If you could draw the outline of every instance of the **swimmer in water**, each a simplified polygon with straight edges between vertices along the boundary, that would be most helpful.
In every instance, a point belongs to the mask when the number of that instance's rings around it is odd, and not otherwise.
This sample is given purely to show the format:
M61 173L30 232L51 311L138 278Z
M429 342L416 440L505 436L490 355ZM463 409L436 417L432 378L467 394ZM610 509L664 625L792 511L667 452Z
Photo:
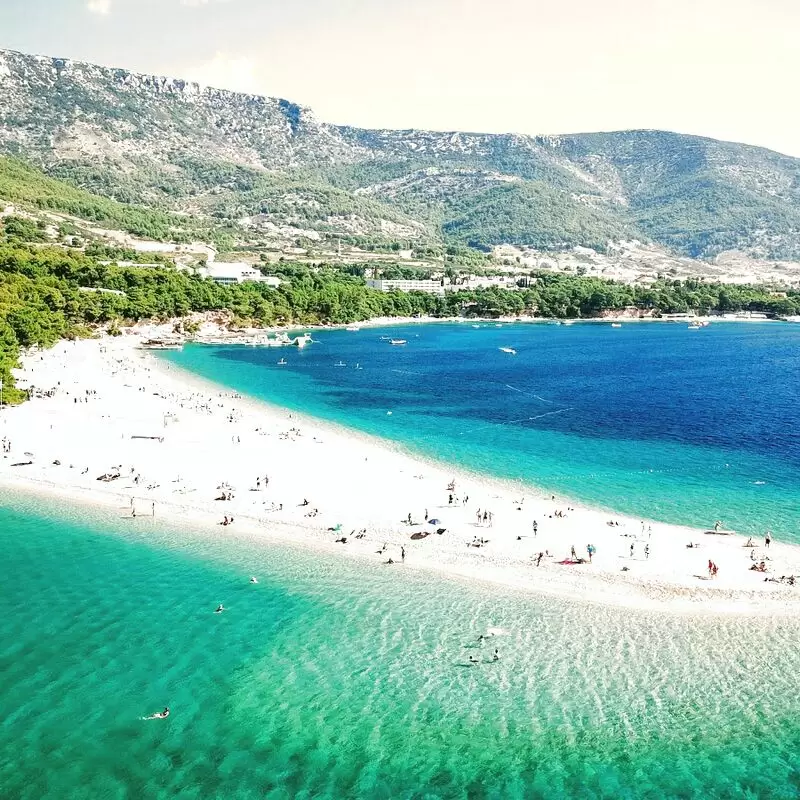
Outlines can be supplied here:
M226 610L223 604L219 604L214 613L220 613Z
M256 584L258 583L258 579L254 576L253 575L250 579L250 583L252 584Z
M165 707L162 712L157 712L147 717L142 718L146 720L157 719L162 719L166 718L170 715L170 711L169 707Z
M470 656L469 659L470 663L475 664L479 663L479 659L478 658L474 656Z

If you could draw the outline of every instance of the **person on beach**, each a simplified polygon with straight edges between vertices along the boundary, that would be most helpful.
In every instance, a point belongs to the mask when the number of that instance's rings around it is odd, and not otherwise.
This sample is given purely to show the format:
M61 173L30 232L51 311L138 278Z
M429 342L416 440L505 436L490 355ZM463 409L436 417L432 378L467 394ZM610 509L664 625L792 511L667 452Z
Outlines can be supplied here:
M630 548L630 557L632 558L634 554L634 543L631 543Z
M405 549L402 545L401 547L401 561L404 562L405 560Z
M770 531L767 531L765 537L765 547L769 549L772 540L771 533Z
M572 545L571 548L571 552L570 556L572 561L577 561L577 556L576 551L574 545Z
M538 524L536 520L534 520L532 524L532 527L534 536L536 536L538 531Z
M644 552L646 560L649 559L649 554L650 550L649 548L649 544L646 544L644 550Z
M536 567L539 567L544 555L544 553L540 551L537 556L536 561Z

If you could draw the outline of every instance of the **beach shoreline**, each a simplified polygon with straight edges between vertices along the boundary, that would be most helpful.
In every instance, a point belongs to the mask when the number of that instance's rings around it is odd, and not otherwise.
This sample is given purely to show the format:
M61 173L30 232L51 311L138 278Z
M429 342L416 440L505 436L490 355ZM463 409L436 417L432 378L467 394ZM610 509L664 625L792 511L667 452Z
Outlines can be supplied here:
M226 532L384 563L393 569L414 568L545 595L631 608L700 613L800 614L800 587L763 580L782 575L800 575L800 547L776 542L767 550L759 540L752 555L768 564L768 574L754 572L744 536L709 536L695 529L633 519L591 508L520 485L475 475L392 448L389 443L247 397L188 373L139 349L139 336L129 335L69 343L26 356L20 378L41 390L55 389L54 396L36 397L22 406L0 410L0 436L11 440L11 449L0 462L0 487L110 509L123 516L149 517ZM597 548L591 563L572 563L571 551L588 562L587 543ZM706 572L706 561L717 563L720 572L712 580ZM493 519L477 522L477 508L490 512ZM233 528L218 524L228 515L235 520ZM443 522L428 526L424 513ZM117 467L120 476L102 482Z

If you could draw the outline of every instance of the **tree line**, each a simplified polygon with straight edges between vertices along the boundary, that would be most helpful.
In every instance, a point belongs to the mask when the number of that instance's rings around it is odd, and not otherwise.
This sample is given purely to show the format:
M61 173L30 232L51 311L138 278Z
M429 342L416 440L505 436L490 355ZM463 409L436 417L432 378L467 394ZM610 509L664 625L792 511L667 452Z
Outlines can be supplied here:
M257 282L222 286L198 275L166 265L162 267L125 267L100 263L96 258L77 250L20 243L12 237L0 245L0 374L5 402L20 402L25 395L14 387L11 371L17 364L21 350L35 346L48 348L60 339L92 335L98 326L113 326L146 319L168 320L197 312L222 310L231 313L234 323L264 326L346 323L382 316L518 316L526 314L558 318L589 318L632 307L658 314L694 310L704 313L750 310L779 315L800 314L800 292L791 291L780 297L765 287L701 283L697 281L662 281L647 287L631 286L600 279L541 273L532 276L533 285L516 291L497 288L453 291L440 296L416 292L382 292L369 288L362 277L335 266L311 267L279 264L278 273L284 281L278 289Z

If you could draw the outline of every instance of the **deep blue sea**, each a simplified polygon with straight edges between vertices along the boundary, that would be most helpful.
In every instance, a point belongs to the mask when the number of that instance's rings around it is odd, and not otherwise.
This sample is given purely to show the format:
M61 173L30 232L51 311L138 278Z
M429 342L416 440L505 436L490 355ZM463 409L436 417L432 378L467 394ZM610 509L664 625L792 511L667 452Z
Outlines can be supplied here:
M596 506L660 521L706 526L720 518L728 527L750 534L770 529L779 537L800 543L800 326L766 323L716 323L703 330L689 330L685 324L647 323L616 327L593 323L571 325L462 323L417 325L314 332L314 343L305 349L193 345L164 355L172 362L241 392L390 440L410 450L480 473L519 481ZM407 339L407 345L391 346L388 337ZM501 346L516 349L515 355L500 351Z

